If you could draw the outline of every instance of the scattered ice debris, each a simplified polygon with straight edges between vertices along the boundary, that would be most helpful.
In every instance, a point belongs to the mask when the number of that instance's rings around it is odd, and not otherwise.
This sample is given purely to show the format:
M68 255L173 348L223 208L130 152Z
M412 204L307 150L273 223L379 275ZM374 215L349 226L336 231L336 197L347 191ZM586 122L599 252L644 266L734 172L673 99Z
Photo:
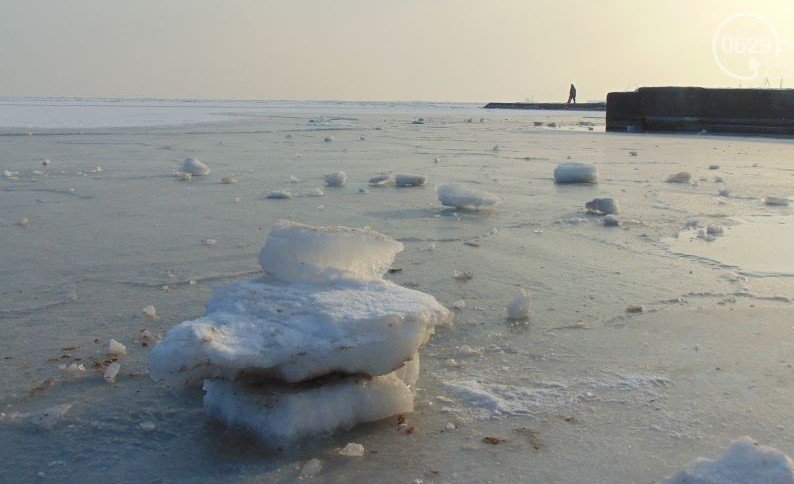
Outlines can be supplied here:
M293 183L299 183L300 181L301 180L297 177L293 175L290 175L289 178L290 182Z
M139 427L143 432L148 433L153 431L157 428L156 427L155 423L151 421L143 421L139 423Z
M726 188L720 188L718 192L719 196L726 197L730 196L729 195L729 190Z
M278 200L292 199L293 197L292 193L288 190L274 190L267 194L266 198L269 199L280 199Z
M708 166L709 170L716 170L720 168L720 165L716 164L712 164Z
M224 184L236 184L238 183L238 179L236 175L234 174L229 174L231 175L223 176L220 181Z
M18 176L18 172L16 171L4 170L3 174L4 178L8 179L9 180L17 180Z
M326 185L332 187L343 186L346 182L348 177L346 173L342 171L337 171L325 175L324 177Z
M452 314L430 295L399 286L382 278L403 244L371 230L340 227L312 227L282 220L273 227L259 256L266 276L216 287L205 317L175 325L149 355L150 377L176 388L204 383L206 411L229 425L245 427L267 442L278 443L349 427L361 422L378 420L394 414L413 411L414 386L419 370L418 349L427 341L437 325L451 322Z
M691 174L688 172L681 172L674 174L670 175L666 180L667 183L689 183L691 179Z
M772 196L768 196L764 198L765 205L778 206L788 206L791 200L787 197Z
M451 307L456 310L461 310L465 308L466 308L466 301L462 299L455 301L450 304Z
M422 174L415 174L408 173L404 174L395 174L395 185L398 187L406 187L421 186L425 184L428 179L426 175Z
M119 372L121 367L119 363L114 362L107 366L104 372L103 377L107 383L114 383L115 379Z
M439 185L436 189L438 198L442 205L462 209L472 209L476 210L493 207L499 203L499 199L497 196L487 192L465 187L457 184L449 183Z
M303 464L303 465L298 476L298 480L304 480L311 479L319 475L322 470L322 461L316 458L312 458Z
M326 136L324 139L325 142L329 143L334 141L334 137L332 136Z
M339 449L338 452L339 455L347 457L362 457L364 454L364 449L363 445L356 443L348 443L344 447Z
M621 223L619 217L615 215L611 214L604 216L603 223L604 225L609 227L613 227L620 226Z
M25 217L22 217L18 223L19 226L25 228L23 227L28 227L30 223L29 219Z
M458 280L467 281L473 278L473 273L468 269L464 268L462 269L454 269L453 276L454 278Z
M325 193L322 188L318 187L317 187L310 189L306 192L306 196L315 197L323 196Z
M528 319L530 312L531 298L525 289L520 289L518 294L510 301L506 307L507 317L512 320L519 320Z
M23 414L14 414L10 416L12 420L17 420L45 430L52 429L58 423L65 418L68 412L74 404L61 404L46 408L42 410Z
M595 198L584 205L589 211L597 213L618 215L619 211L619 204L617 199L613 198Z
M181 172L176 175L179 177L180 181L191 181L192 179L192 175L191 173Z
M153 305L145 306L142 310L145 315L150 319L155 321L159 319L156 309Z
M188 173L193 176L205 176L209 174L210 170L208 166L195 158L189 157L184 160L181 171L184 173Z
M598 179L598 170L596 166L589 164L573 162L569 163L563 163L557 166L554 171L555 182L563 184L568 183L595 183Z
M626 312L630 314L636 314L643 313L645 310L644 306L640 305L631 305L626 308Z
M794 462L785 454L779 450L772 447L759 445L753 438L745 436L732 442L726 451L721 455L713 459L699 458L693 461L688 467L665 479L662 484L684 484L688 483L709 484L747 484L751 483L778 484L794 484Z
M393 181L393 177L391 173L378 173L373 175L369 178L369 182L368 182L370 186L383 186Z
M110 339L107 350L107 354L112 357L118 357L126 354L127 350L126 346L114 339Z
M211 246L217 245L219 241L217 239L205 237L201 240L204 245Z

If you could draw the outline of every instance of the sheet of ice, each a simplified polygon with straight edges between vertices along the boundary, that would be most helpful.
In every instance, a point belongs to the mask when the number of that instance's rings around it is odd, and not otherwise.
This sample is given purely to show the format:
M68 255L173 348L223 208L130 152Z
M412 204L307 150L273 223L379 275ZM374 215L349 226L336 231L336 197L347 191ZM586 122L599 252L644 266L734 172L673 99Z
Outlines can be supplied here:
M233 379L246 375L257 375L297 382L336 372L351 374L383 375L393 371L414 355L434 331L435 326L450 321L451 313L430 295L381 280L339 280L332 284L288 283L266 278L261 280L245 281L216 287L213 296L207 304L207 315L192 321L186 321L172 328L150 354L150 373L152 378L173 387L197 385L205 378Z
M195 158L186 158L183 163L182 167L181 172L188 173L192 176L205 176L209 174L210 170L208 166L202 162Z
M664 480L662 484L794 484L794 462L785 454L779 450L772 447L759 445L752 437L746 436L732 442L726 451L721 455L713 459L698 458L686 468Z
M497 196L487 192L474 189L451 183L446 183L437 187L437 192L438 198L442 205L452 207L464 209L476 209L491 208L499 203L499 199Z
M280 220L273 226L259 255L259 261L266 272L283 281L305 281L326 282L342 279L377 279L382 277L391 265L397 253L403 250L403 244L387 236L367 228L363 229L340 227L314 227L284 220Z
M415 355L403 367L389 374L370 379L354 376L336 379L330 382L301 384L287 386L239 381L207 380L204 384L204 405L209 414L229 425L245 428L255 434L266 444L277 445L311 436L325 435L337 430L350 428L360 423L377 421L396 414L413 411L414 387L419 371L419 355Z
M597 181L599 176L597 167L591 164L574 162L559 164L554 171L555 182L563 184L570 183L593 183Z

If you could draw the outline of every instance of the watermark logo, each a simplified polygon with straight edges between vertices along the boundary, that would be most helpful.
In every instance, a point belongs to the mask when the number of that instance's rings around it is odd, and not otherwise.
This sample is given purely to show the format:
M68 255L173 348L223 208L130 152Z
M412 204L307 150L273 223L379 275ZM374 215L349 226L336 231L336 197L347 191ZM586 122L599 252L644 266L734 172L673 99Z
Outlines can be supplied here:
M786 55L790 52L792 43L782 38L774 23L765 17L755 13L739 13L725 18L715 31L712 40L712 52L714 60L719 69L733 79L748 82L757 81L770 88L770 82L788 78Z

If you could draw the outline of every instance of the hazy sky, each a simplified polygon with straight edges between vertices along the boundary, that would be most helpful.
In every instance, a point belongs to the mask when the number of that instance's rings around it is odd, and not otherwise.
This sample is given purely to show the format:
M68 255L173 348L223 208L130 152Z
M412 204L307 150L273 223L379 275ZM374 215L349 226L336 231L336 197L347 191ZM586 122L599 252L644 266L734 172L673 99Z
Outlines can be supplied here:
M721 70L713 56L712 39L721 22L734 13L757 13L774 24L784 45L794 38L794 3L790 0L659 0L567 0L0 0L0 96L64 96L286 99L411 100L485 101L492 100L565 100L570 82L577 84L580 100L603 99L608 91L651 85L759 86L764 77L742 81ZM740 75L747 62L733 41L747 31L762 35L767 26L746 17L724 27L734 37L719 45L729 53L723 63ZM772 83L777 85L781 76L789 87L794 87L790 68L775 72Z

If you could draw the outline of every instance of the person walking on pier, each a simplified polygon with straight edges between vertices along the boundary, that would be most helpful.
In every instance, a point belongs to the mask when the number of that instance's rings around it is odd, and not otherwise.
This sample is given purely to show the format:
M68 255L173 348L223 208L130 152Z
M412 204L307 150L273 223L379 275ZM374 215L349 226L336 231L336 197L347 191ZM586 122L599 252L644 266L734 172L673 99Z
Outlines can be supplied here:
M572 85L571 83L569 93L569 97L567 101L567 104L572 104L570 103L576 104L576 89L573 83Z

